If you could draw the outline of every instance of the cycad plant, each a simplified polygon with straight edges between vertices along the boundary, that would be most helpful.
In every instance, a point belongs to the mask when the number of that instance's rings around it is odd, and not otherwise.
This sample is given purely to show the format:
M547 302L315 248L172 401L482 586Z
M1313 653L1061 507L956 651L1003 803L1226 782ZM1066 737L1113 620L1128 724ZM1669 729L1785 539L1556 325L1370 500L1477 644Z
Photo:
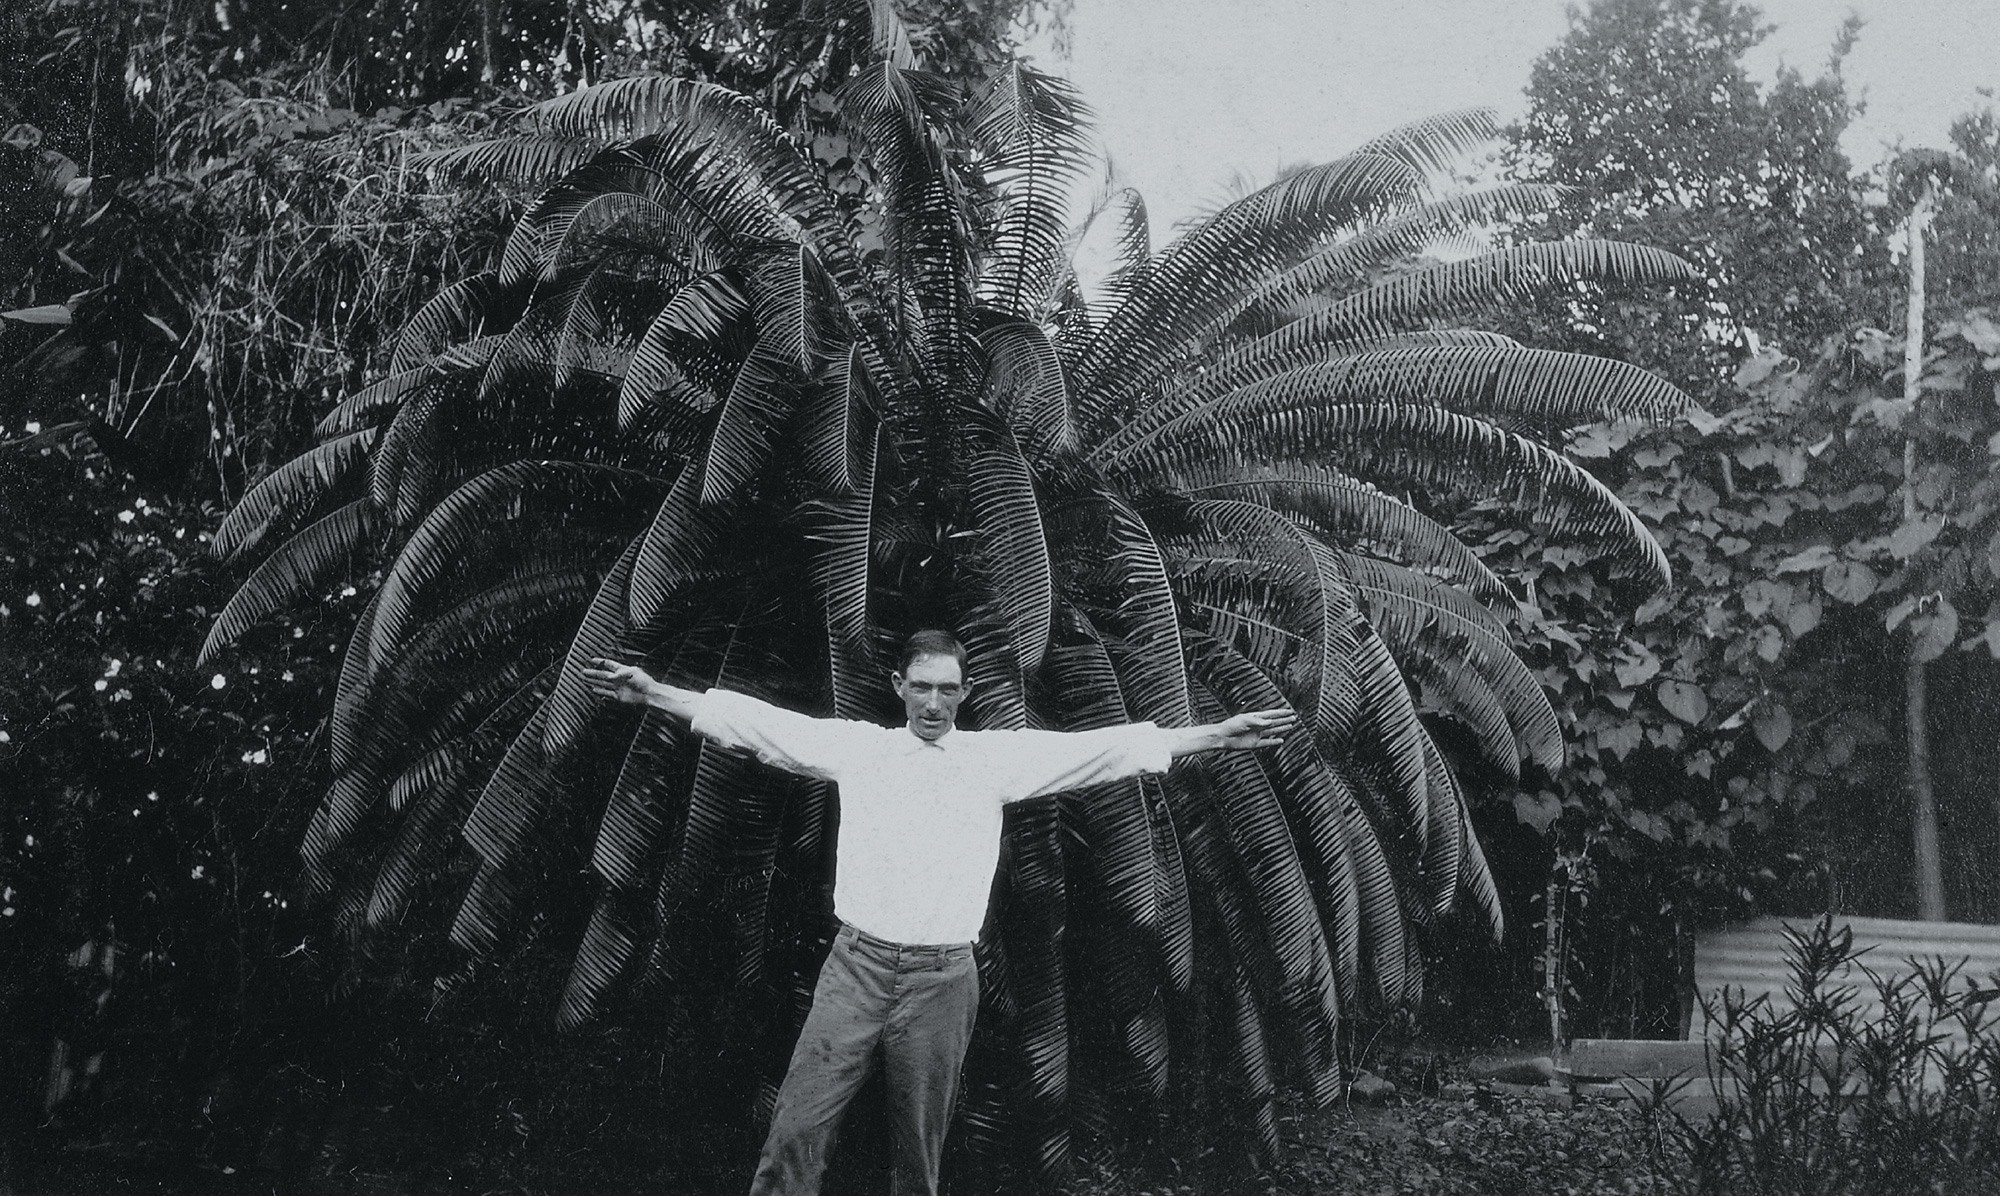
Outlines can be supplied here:
M448 287L403 330L389 374L330 411L315 445L248 492L215 537L225 557L275 544L216 621L209 652L366 558L380 579L348 646L330 724L332 782L303 844L308 875L355 927L394 926L420 892L455 884L453 939L476 961L533 925L562 926L563 878L591 874L561 1017L577 1022L629 983L683 991L696 967L766 993L776 1035L802 1020L821 932L836 795L692 741L679 727L593 702L578 673L592 655L633 658L682 685L738 687L813 712L886 720L892 644L917 626L952 627L970 644L977 725L1083 728L1144 718L1179 726L1250 706L1293 705L1311 727L1273 755L1189 761L1167 775L1015 809L983 955L989 1019L1010 1065L974 1069L965 1117L978 1133L1019 1132L1046 1167L1069 1153L1072 1050L1090 1058L1080 1090L1144 1102L1166 1093L1172 1063L1201 1068L1181 1029L1191 1007L1269 1139L1274 1086L1289 1079L1324 1101L1337 1090L1339 1020L1418 995L1423 935L1466 896L1497 937L1501 908L1453 772L1418 712L1420 697L1463 725L1494 770L1557 769L1563 753L1552 709L1509 645L1504 583L1422 507L1438 496L1504 492L1638 573L1665 574L1658 546L1616 497L1550 445L1553 430L1612 415L1660 416L1679 407L1679 392L1625 363L1534 350L1442 322L1529 289L1689 276L1672 255L1614 242L1537 243L1442 263L1419 252L1480 222L1549 204L1551 189L1521 184L1438 199L1432 178L1493 128L1477 111L1421 122L1229 204L1153 251L1142 203L1120 192L1092 214L1112 263L1094 283L1078 275L1069 196L1090 161L1084 110L1066 85L1016 65L969 99L920 72L886 62L856 75L839 105L874 187L845 207L798 144L742 96L658 76L604 84L533 107L520 134L431 160L439 172L552 180L516 226L496 267Z

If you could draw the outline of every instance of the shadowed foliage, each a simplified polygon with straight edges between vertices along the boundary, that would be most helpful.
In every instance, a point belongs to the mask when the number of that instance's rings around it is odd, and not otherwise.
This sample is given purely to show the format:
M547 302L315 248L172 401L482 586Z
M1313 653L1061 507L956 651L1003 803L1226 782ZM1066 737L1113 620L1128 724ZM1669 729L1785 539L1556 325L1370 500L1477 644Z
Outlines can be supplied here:
M589 88L529 109L519 136L431 160L454 175L546 182L491 271L449 286L406 327L392 373L328 415L321 443L247 493L216 539L226 555L277 545L217 621L209 651L364 556L382 578L348 645L329 734L334 779L303 844L308 873L355 927L396 925L422 896L449 887L470 960L545 928L576 942L562 1017L577 1022L634 983L671 996L719 968L761 999L781 1037L801 1021L823 923L836 795L702 745L675 727L594 701L578 674L591 655L631 658L681 686L730 686L813 712L886 720L893 644L917 626L953 627L971 647L976 725L1083 728L1138 719L1183 726L1248 706L1291 705L1310 729L1271 755L1188 760L1163 779L1108 786L1015 809L983 955L990 1030L1008 1063L969 1072L965 1124L981 1142L1012 1134L1041 1169L1068 1160L1077 1089L1144 1105L1164 1097L1193 1010L1268 1143L1278 1082L1335 1095L1339 1020L1416 998L1426 936L1465 897L1498 936L1499 902L1451 767L1418 714L1420 698L1464 724L1495 775L1560 766L1562 748L1546 697L1510 650L1504 584L1423 507L1432 494L1508 494L1633 573L1663 577L1664 556L1631 512L1548 439L1584 420L1674 412L1682 396L1640 369L1441 326L1442 318L1522 294L1602 279L1668 283L1690 275L1672 255L1609 241L1543 244L1440 263L1420 251L1496 213L1548 206L1552 191L1527 185L1440 200L1435 171L1494 132L1485 112L1455 113L1388 135L1232 203L1152 251L1142 203L1120 193L1072 228L1069 197L1091 161L1085 110L1064 84L1016 65L973 93L891 60L857 72L839 102L875 185L858 215L772 120L744 98L710 85L646 76Z

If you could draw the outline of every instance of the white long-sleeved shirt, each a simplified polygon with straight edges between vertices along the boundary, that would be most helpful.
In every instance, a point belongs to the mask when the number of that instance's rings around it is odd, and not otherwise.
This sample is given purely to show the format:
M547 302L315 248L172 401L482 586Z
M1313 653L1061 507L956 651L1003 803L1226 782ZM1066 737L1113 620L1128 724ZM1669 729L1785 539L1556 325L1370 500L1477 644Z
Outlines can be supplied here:
M1171 735L1150 722L1083 732L953 730L930 742L908 730L854 721L808 717L729 690L708 690L696 699L692 730L727 747L749 750L768 766L837 783L841 802L834 904L839 918L883 939L916 944L967 942L975 938L983 924L999 848L1004 803L1123 778L1165 772L1171 764Z

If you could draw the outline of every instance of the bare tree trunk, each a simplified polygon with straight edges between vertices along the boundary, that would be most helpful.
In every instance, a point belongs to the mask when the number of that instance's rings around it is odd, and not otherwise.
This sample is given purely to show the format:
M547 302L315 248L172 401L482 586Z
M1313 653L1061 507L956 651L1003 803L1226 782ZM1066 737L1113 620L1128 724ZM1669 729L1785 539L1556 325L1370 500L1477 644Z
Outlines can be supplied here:
M495 59L499 37L499 0L480 0L481 82L491 85L497 78Z
M1935 793L1931 774L1927 714L1926 664L1915 657L1915 640L1906 669L1906 716L1913 864L1921 920L1942 922L1946 917ZM1906 324L1905 369L1904 519L1912 522L1918 515L1915 493L1917 462L1916 431L1924 352L1925 262L1925 233L1934 197L1934 183L1927 182L1907 221L1909 282Z

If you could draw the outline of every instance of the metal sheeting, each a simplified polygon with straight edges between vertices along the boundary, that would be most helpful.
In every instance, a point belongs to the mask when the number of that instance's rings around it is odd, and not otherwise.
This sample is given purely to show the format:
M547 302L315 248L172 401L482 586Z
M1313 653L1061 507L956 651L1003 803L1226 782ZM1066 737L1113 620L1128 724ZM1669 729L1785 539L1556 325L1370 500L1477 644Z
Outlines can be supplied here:
M1881 1017L1882 1001L1872 975L1885 981L1914 974L1912 961L1956 963L1964 962L1952 990L1960 993L1973 984L1986 991L2000 986L2000 926L1837 916L1833 923L1850 928L1859 959L1835 974L1835 983L1853 990L1854 1008L1863 1020ZM1774 1011L1789 1010L1795 1003L1786 989L1795 983L1785 928L1809 935L1819 919L1765 917L1731 928L1697 935L1695 950L1695 982L1699 998L1693 1011L1689 1037L1700 1041L1716 1033L1701 1003L1718 1004L1724 988L1768 996ZM1962 1041L1964 1033L1956 1026L1939 1025L1937 1030ZM1919 988L1910 993L1923 1008Z

